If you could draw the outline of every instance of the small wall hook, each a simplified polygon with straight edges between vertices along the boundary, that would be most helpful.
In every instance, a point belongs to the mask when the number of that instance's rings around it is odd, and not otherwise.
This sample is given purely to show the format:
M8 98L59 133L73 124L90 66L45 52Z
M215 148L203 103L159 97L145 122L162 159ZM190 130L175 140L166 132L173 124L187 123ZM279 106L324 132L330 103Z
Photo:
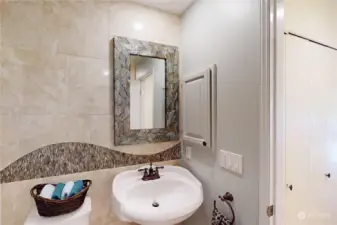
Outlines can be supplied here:
M331 178L331 174L329 173L324 175L328 178Z
M223 201L230 201L230 202L234 201L234 198L232 194L228 192L226 192L224 196L219 196L219 198Z
M291 192L293 189L293 185L291 184L289 185L288 183L287 186Z

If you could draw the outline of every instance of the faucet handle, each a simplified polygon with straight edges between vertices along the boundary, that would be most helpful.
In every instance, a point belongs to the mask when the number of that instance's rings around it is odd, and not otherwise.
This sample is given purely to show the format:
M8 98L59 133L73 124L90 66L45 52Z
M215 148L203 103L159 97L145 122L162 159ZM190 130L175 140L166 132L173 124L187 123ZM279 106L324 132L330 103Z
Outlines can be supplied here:
M157 170L160 169L164 169L164 166L155 166L155 167Z

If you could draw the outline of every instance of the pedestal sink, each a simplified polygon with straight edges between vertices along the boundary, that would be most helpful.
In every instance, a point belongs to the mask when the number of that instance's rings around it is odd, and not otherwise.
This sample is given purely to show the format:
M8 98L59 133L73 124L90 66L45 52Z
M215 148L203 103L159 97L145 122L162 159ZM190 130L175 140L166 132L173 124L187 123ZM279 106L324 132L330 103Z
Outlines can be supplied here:
M177 224L185 220L189 217L199 208L203 201L203 191L201 183L187 170L181 167L175 166L165 166L163 170L160 170L160 179L148 181L142 181L143 174L137 170L122 172L115 177L112 187L112 203L114 212L121 221L132 222L143 225L172 225Z

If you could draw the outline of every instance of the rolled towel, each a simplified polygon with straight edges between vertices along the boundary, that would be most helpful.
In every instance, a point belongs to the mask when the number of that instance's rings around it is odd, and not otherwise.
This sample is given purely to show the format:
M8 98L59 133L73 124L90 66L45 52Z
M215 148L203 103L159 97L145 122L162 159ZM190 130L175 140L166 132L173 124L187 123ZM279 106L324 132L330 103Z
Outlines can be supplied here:
M40 194L41 197L48 199L52 199L53 192L55 191L55 186L50 184L48 184L44 186Z
M70 181L66 183L62 191L62 195L61 196L62 200L67 199L70 195L70 193L74 185L74 182L72 181Z
M83 181L81 180L79 180L75 182L73 187L69 195L69 197L71 197L75 195L80 192L83 188L84 184L83 186Z
M62 191L65 185L64 183L58 183L56 186L54 191L52 195L52 199L59 200L63 199L62 198Z

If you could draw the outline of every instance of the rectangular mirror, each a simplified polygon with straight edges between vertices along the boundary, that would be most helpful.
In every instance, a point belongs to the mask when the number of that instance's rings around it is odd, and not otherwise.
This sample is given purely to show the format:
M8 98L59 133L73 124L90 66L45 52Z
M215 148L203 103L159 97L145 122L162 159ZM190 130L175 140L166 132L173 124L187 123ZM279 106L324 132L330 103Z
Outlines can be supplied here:
M168 141L175 140L179 140L179 56L177 47L122 37L115 37L113 41L114 101L114 137L115 145L127 145Z
M142 129L165 128L165 60L163 59L147 57L143 56L131 55L131 70L130 93L130 124L131 130Z

